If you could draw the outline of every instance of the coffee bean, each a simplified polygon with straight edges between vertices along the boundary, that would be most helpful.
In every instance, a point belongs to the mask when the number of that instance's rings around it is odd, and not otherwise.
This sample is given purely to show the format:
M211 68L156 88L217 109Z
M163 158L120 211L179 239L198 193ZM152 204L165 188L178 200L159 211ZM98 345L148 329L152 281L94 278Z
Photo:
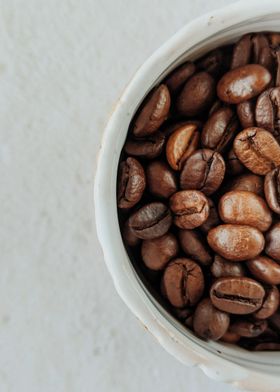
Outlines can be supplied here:
M229 261L223 258L219 255L215 255L214 260L214 261L211 266L211 272L212 274L215 278L241 276L245 276L245 271L244 267L241 263Z
M155 270L159 270L163 269L168 262L178 254L179 248L178 243L175 236L171 233L167 233L161 237L149 240L144 240L142 243L141 252L142 258L146 266L150 269Z
M277 223L273 226L272 226L270 230L266 233L266 238L265 236L266 241L266 245L265 250L266 254L272 258L278 261L280 261L280 223Z
M258 256L253 259L248 261L247 263L247 267L248 267L252 275L258 280L265 283L278 285L279 283L280 285L280 265L269 257L262 256Z
M272 316L277 310L279 306L279 292L277 287L275 286L270 286L266 288L265 289L265 295L262 306L258 311L253 314L255 318L260 319L266 319Z
M237 119L233 111L228 107L224 107L215 111L207 121L204 126L201 137L201 141L203 146L210 149L222 152L232 140L237 129L238 125Z
M249 100L239 103L237 106L237 114L240 122L243 128L254 127L255 125L255 105L253 100Z
M132 214L129 219L129 225L134 234L139 238L144 239L151 239L160 237L166 233L169 229L171 225L172 221L172 217L170 211L165 204L158 202L153 202L144 206L137 211Z
M201 112L209 107L213 100L215 95L215 80L211 75L206 72L199 72L192 76L186 83L182 91L178 97L176 103L176 107L179 114L187 116L194 116L201 113Z
M193 260L185 258L178 258L169 263L164 272L163 277L163 284L165 288L166 296L171 304L176 307L192 306L196 304L202 296L204 288L204 279L202 271L198 264L193 261Z
M252 34L248 34L241 37L234 46L232 56L231 65L231 69L232 69L243 66L249 63L250 62L251 54L252 42L251 40Z
M206 195L210 195L216 191L220 186L224 178L225 170L225 162L220 154L209 149L201 149L203 150L198 150L189 157L186 161L182 170L180 178L181 189L196 189L201 191Z
M159 161L152 161L147 167L146 172L147 184L149 192L157 197L164 198L168 198L177 191L177 182L175 174L165 162Z
M276 88L271 88L265 91L259 96L257 100L255 112L256 118L256 122L258 126L267 130L270 131L277 141L280 142L280 87L274 87Z
M275 60L276 64L276 73L275 82L275 86L278 87L280 86L280 50L278 45L277 47L272 50L272 54Z
M234 141L234 151L239 160L251 171L256 174L264 175L266 174L280 164L280 147L276 140L272 135L272 134L262 128L252 127L242 131L236 137Z
M272 46L276 46L280 45L280 34L278 33L269 33L268 36L269 41Z
M164 135L159 131L149 136L144 138L129 138L126 142L124 146L124 151L129 155L135 156L141 158L152 159L158 157L161 153L163 149L165 141Z
M122 232L123 241L127 246L134 247L140 244L141 240L136 236L135 235L133 231L130 227L128 223L128 221L126 221L123 227Z
M190 230L179 230L179 239L181 246L182 250L186 253L186 255L203 265L207 265L211 263L212 259L207 243L205 242L203 238L198 231Z
M255 227L261 231L267 231L272 223L272 215L265 201L259 196L254 193L246 191L236 191L236 190L224 194L221 198L219 202L219 214L222 220L226 223L236 224L247 225Z
M276 351L280 350L280 343L274 342L266 342L262 343L258 343L254 348L255 351Z
M139 112L136 116L133 129L133 134L137 137L141 137L149 135L153 133L158 130L160 126L164 121L167 117L169 110L171 102L169 91L167 87L163 84L155 89L149 94Z
M244 172L245 168L241 162L239 160L235 154L234 150L232 149L228 152L226 163L227 169L229 174L234 175L238 175Z
M266 320L258 320L254 321L242 320L237 320L230 326L229 331L237 334L242 337L246 337L251 338L256 337L263 333L267 327L267 323Z
M213 306L209 298L204 298L197 306L194 315L193 323L193 327L196 334L200 337L204 339L218 340L225 334L228 328L230 321L229 315L228 314L217 309Z
M269 206L275 213L280 214L280 167L278 167L266 174L264 185L264 190L266 199Z
M174 70L167 78L165 82L165 83L169 90L171 94L173 94L177 93L180 89L186 82L194 73L196 69L196 66L191 62L186 62Z
M208 113L208 118L215 112L220 109L224 106L224 103L217 99L211 106Z
M193 124L190 123L182 126L172 133L168 140L166 147L166 155L169 165L175 170L180 170L187 159L196 149L198 145L200 136L197 125L195 123Z
M220 278L213 283L210 290L210 297L214 306L223 311L234 314L247 314L252 313L261 308L265 292L264 288L255 280L245 277L223 277L225 278Z
M207 72L214 76L216 76L220 74L222 70L223 70L225 57L221 49L215 49L208 54L198 62L198 68Z
M260 94L269 84L271 80L271 75L267 69L260 65L256 64L249 64L232 70L223 75L223 76L219 81L217 87L217 93L219 98L223 101L229 104L238 104L242 102L246 101Z
M236 333L228 331L220 338L220 341L227 343L233 344L238 342L240 340L240 336Z
M166 139L169 138L170 135L177 130L177 129L190 124L196 126L198 131L199 130L202 129L202 122L198 120L177 120L173 122L167 122L160 128L160 132L164 135Z
M171 196L170 201L170 207L174 215L174 222L177 227L184 229L192 229L197 227L201 225L205 222L209 215L209 205L207 199L202 192L194 190L188 190L186 191L180 191L176 193Z
M275 330L279 335L280 331L280 313L278 309L268 320L269 324L273 330Z
M178 319L182 321L184 324L190 328L192 328L193 322L193 315L194 311L193 308L187 307L189 308L174 308L174 312Z
M252 192L260 196L264 195L263 194L263 177L250 173L246 173L235 178L226 184L225 189L227 191L247 191Z
M134 206L142 197L146 184L146 180L144 171L142 166L135 158L129 157L124 161L120 163L119 171L118 190L118 208L130 208Z
M253 227L245 225L225 224L211 229L208 234L207 239L210 246L216 253L229 260L236 261L242 261L251 259L259 255L263 250L265 243L262 233L257 229Z
M207 198L209 206L209 215L207 219L200 227L201 230L205 233L206 233L212 228L220 224L221 222L216 208L214 203L213 202L210 198Z

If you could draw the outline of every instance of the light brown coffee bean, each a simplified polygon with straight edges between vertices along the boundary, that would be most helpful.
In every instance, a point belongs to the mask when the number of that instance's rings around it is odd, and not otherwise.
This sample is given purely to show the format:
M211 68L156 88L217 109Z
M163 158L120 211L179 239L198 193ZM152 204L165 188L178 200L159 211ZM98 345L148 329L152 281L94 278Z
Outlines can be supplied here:
M268 204L272 211L273 211L278 214L280 214L280 167L278 167L266 174L264 184L264 190L266 199Z
M260 196L262 196L264 187L263 186L263 177L251 173L247 173L236 177L228 182L225 186L225 191L247 191L252 192Z
M242 263L229 261L223 258L219 255L215 255L214 260L214 261L211 266L211 272L212 274L215 278L241 276L245 276L245 269Z
M230 325L229 331L237 334L242 337L254 338L260 335L264 332L267 327L267 323L266 320L259 320L255 321L243 320L241 319L234 322L234 323Z
M164 198L168 198L177 191L177 180L175 174L169 166L165 162L161 161L153 161L147 166L146 171L146 175L147 185L149 192L157 197Z
M267 232L265 237L266 241L266 245L265 250L266 254L279 262L280 260L280 223L276 223L276 224L272 226L268 232Z
M277 287L275 286L270 286L264 289L266 293L263 302L262 306L258 311L253 314L255 318L260 319L266 319L272 316L277 310L279 306L279 291Z
M255 105L253 100L248 100L250 101L245 101L237 105L237 114L243 129L250 127L254 127L255 125Z
M280 265L276 262L270 258L265 256L258 256L253 259L247 261L247 266L253 276L258 280L265 283L269 284L276 285L280 284Z
M212 259L209 248L202 236L198 231L192 230L179 230L179 239L181 246L182 250L186 253L186 255L203 265L208 265L211 263Z
M240 340L240 336L236 333L228 331L220 338L220 341L227 343L233 344L238 342Z

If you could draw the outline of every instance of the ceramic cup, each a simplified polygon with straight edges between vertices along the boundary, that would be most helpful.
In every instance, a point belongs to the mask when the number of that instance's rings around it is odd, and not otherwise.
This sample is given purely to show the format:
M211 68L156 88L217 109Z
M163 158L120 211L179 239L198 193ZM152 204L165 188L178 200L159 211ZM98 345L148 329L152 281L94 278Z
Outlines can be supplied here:
M199 339L190 331L185 328L159 304L147 290L136 273L128 257L122 241L118 222L116 198L116 183L118 162L130 122L144 96L171 71L186 60L194 60L214 48L232 42L245 33L255 31L280 31L280 1L271 1L248 0L235 3L194 20L184 27L151 56L137 72L118 101L105 130L99 155L95 184L95 206L97 233L104 253L104 257L118 293L131 310L168 352L188 366L199 366L208 376L247 390L272 392L280 391L280 352L249 352L239 347L216 342L206 342Z

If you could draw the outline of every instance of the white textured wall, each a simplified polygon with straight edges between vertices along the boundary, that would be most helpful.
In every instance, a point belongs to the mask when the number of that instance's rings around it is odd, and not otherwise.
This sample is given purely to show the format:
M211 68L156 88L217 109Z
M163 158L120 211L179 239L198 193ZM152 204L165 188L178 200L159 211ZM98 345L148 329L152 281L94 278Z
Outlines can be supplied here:
M234 392L233 388L223 386L210 380L198 370L186 368L168 355L140 325L117 296L103 261L93 222L93 184L97 153L104 124L114 102L139 65L162 43L187 21L207 10L227 4L230 0L99 0L0 0L0 236L0 390L4 392L88 392L197 391Z

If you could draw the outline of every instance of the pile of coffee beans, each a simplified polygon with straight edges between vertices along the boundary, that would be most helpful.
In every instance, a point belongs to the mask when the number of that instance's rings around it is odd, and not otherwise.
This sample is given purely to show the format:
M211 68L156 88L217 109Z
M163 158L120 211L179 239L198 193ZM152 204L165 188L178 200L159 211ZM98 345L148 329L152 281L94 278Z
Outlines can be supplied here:
M211 339L239 345L250 350L280 350L280 320L279 297L280 271L280 33L250 33L240 38L235 44L217 48L194 62L188 61L178 67L147 95L132 120L120 159L118 176L117 197L120 225L124 242L132 262L147 286L172 314L202 339Z

